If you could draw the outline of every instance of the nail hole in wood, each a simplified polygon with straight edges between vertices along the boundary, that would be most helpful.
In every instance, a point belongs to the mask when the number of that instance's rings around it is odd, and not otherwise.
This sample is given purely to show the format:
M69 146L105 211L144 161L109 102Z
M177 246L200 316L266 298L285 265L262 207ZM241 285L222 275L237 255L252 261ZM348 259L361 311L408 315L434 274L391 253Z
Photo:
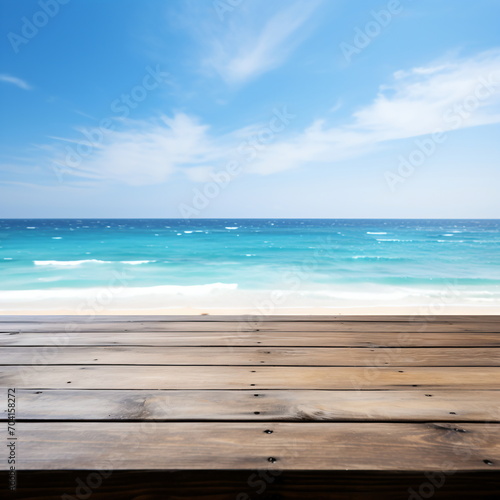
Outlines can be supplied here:
M492 466L493 464L494 463L490 460L486 459L482 461L487 465Z
M267 460L268 460L268 462L274 463L278 460L277 459L273 457L269 457Z
M425 394L426 397L432 397L432 394Z
M268 429L264 431L264 433L269 434L273 433L273 430L270 430Z
M456 412L449 412L449 414L454 415L456 415Z
M255 412L253 413L257 415L261 413L259 411L255 411Z

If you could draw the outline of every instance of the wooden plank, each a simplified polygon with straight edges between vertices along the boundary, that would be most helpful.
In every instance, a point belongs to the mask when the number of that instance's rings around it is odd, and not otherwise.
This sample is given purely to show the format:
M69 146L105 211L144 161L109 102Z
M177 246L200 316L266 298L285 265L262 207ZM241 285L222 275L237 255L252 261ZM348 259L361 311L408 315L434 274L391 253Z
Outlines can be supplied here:
M500 322L462 322L450 323L426 322L422 323L402 322L385 322L381 321L367 322L347 322L343 321L329 322L320 321L306 322L293 321L289 322L263 322L257 325L245 321L237 322L166 322L158 321L126 322L122 321L108 322L99 322L95 321L90 323L73 322L65 323L50 322L36 323L0 323L0 332L38 332L43 333L72 332L129 332L133 333L146 332L286 332L389 332L403 333L424 332L447 332L451 333L462 332L478 333L483 332L491 332L500 333Z
M285 391L267 390L219 391L131 390L18 390L16 391L17 403L17 420L164 420L168 421L183 420L235 421L240 420L269 421L469 421L500 422L500 391L421 391L361 391L289 390ZM6 409L0 419L6 420Z
M278 348L234 347L178 347L107 346L103 347L62 347L50 353L44 353L41 347L0 347L0 364L7 365L42 364L58 365L65 364L79 364L102 365L112 364L125 365L265 365L298 366L500 366L500 348L312 348L302 347Z
M18 470L79 470L83 469L142 470L172 469L295 470L351 470L436 471L445 468L459 471L500 470L500 424L465 423L461 424L433 423L410 424L372 423L183 423L134 423L50 422L38 423L18 422L18 434L23 437L18 442ZM4 471L8 466L7 461L2 461L0 467Z
M31 366L0 366L0 383L2 387L50 389L66 388L79 389L249 389L253 388L262 389L372 389L395 390L420 388L474 390L495 390L499 388L500 369L490 367L403 367L399 368L373 367L285 367L258 366L156 366L134 365L120 366L60 365L35 365Z
M106 332L74 333L0 333L0 346L46 346L51 349L60 346L176 346L256 346L267 347L276 346L288 347L292 346L303 347L500 347L500 334L494 333L397 333L321 332L312 333L294 332L283 333L265 332L242 332L238 333L226 332L144 332L140 333Z
M325 321L356 322L376 321L387 322L409 322L413 323L442 322L500 322L500 310L498 314L453 315L441 314L428 315L424 314L416 315L306 315L302 314L286 315L247 314L241 315L214 315L210 314L186 315L126 315L122 314L108 315L0 315L0 323L35 323L54 322L58 323L77 322L81 323L104 322L134 322L138 321L147 322L153 321L170 322L237 322L244 321L253 323L258 322L280 322L284 321L299 322Z
M182 500L302 500L306 499L321 500L419 500L426 497L434 500L492 500L500 497L500 473L496 471L476 471L470 472L438 471L425 474L420 472L354 471L306 471L266 470L256 471L238 470L208 471L204 470L188 471L115 471L109 476L106 471L21 471L18 475L18 489L11 497L6 491L6 498L37 500L69 499L78 497L77 488L81 498L89 498L97 500ZM8 484L7 472L0 472L0 482Z

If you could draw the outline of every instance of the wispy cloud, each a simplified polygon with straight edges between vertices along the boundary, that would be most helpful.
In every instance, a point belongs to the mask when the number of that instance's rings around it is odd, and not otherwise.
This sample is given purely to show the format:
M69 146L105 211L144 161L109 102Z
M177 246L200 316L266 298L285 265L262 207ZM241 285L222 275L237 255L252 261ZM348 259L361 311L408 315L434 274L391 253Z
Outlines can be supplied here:
M30 85L24 80L20 78L16 77L6 74L0 74L0 82L2 82L14 85L24 90L32 90L32 86Z
M312 0L307 2L299 1L273 4L274 11L269 13L269 5L261 1L246 2L233 10L224 24L214 19L203 24L203 28L197 34L205 52L203 63L205 67L216 71L228 84L242 84L283 64L295 48L305 39L307 32L304 27L323 0Z
M316 120L303 130L278 133L271 142L259 145L251 162L244 162L244 171L264 175L317 164L330 164L369 152L383 143L432 133L500 122L500 50L480 54L475 57L395 72L389 84L380 87L379 92L370 103L352 113L350 120L343 124L332 126L326 121L336 118L331 112L325 112L325 118ZM241 145L253 137L257 137L263 126L255 124L219 135L196 117L183 113L178 113L173 116L140 121L123 120L119 130L108 131L101 142L89 146L88 140L71 138L58 138L57 154L53 155L51 162L75 178L106 179L133 185L157 184L164 182L174 173L182 172L195 182L202 182L210 177L210 173L221 169L234 157L241 153ZM88 151L78 158L78 151Z
M179 112L172 117L165 116L145 121L122 120L120 130L113 131L109 130L99 136L97 131L93 132L95 137L102 137L101 141L92 142L85 138L76 139L56 138L64 144L70 142L70 146L53 145L54 155L51 162L55 169L67 177L71 176L103 180L119 181L131 185L142 185L163 183L172 173L182 169L206 167L215 157L219 156L216 140L208 136L208 126L202 124L195 118Z
M251 167L254 172L267 174L316 163L331 163L365 153L384 142L488 124L500 123L500 49L483 53L471 58L445 62L394 73L391 83L379 87L379 93L371 103L355 111L350 122L339 126L329 126L326 120L318 119L303 131L270 146Z

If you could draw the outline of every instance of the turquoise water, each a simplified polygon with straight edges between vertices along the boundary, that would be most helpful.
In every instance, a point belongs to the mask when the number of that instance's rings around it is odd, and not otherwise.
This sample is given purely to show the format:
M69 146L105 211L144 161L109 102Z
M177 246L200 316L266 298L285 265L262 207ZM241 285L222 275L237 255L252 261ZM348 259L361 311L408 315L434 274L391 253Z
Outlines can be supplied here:
M221 284L240 290L293 289L299 282L302 290L340 290L347 287L360 291L375 286L393 287L396 291L402 287L424 290L447 286L465 287L478 297L482 294L496 298L496 290L500 283L500 220L317 220L263 219L171 220L75 220L18 220L0 220L0 290L7 291L73 289L106 287L118 276L126 276L126 287L143 288L168 285L176 287Z

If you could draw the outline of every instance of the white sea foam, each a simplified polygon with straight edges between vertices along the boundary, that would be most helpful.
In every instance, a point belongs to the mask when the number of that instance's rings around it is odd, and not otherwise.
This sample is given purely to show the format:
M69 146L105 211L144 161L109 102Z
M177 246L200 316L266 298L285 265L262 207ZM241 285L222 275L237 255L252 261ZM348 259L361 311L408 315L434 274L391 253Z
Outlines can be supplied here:
M368 232L370 231L366 232L366 234L379 235L384 235L388 233L386 232Z
M34 266L44 266L67 267L74 267L86 264L112 264L117 263L129 265L137 265L157 262L154 260L145 260L123 261L115 262L111 261L107 261L95 259L84 259L86 260L66 261L58 261L54 260L46 261L34 261Z
M3 259L3 260L7 260L8 261L13 260L13 258L6 257L4 258Z
M194 232L190 230L189 230L184 231L185 234L190 234Z
M198 285L165 285L149 287L132 287L120 288L116 293L116 297L122 299L131 299L139 297L155 297L163 300L164 297L170 297L174 299L206 296L209 297L213 295L215 299L221 293L233 291L237 289L238 285L234 283L218 283L213 283ZM37 301L58 299L63 303L66 299L70 300L73 299L84 300L101 296L104 292L108 293L114 290L107 288L57 288L48 290L39 289L0 291L0 302L7 302L29 300L33 300Z
M155 260L139 260L135 261L121 261L119 262L123 264L134 265L138 265L142 264L153 263L157 261Z
M26 227L26 229L31 229L29 230L36 229L36 227L35 227Z
M48 260L46 261L36 261L38 260L33 261L35 266L49 266L68 267L72 267L79 266L83 264L95 263L96 264L107 264L112 262L94 259L85 259L87 260L65 261Z
M56 240L60 240L63 238L61 237L52 237L52 239Z
M225 227L225 229L232 230L238 229L240 227Z
M0 312L35 310L53 311L57 315L62 310L94 315L98 312L103 314L107 311L113 312L150 311L177 309L184 310L183 314L207 312L211 309L223 309L232 311L240 309L254 315L248 304L257 304L269 299L269 289L255 290L241 289L236 283L219 283L189 286L167 285L148 287L128 287L66 288L0 291ZM500 287L496 286L481 290L479 296L475 289L465 286L460 286L458 295L455 291L448 291L443 295L443 286L427 287L420 287L360 284L350 286L344 285L336 287L331 286L300 290L278 289L274 293L284 299L277 311L283 308L296 314L303 309L338 311L371 307L403 308L414 314L422 314L422 307L435 306L436 303L443 304L444 310L462 310L466 306L477 307L482 306L497 313L498 307L494 309L500 298ZM101 303L102 297L109 297L109 302Z
M359 259L378 260L398 260L402 258L398 257L378 256L377 256L357 255L359 256L353 256L352 259Z

